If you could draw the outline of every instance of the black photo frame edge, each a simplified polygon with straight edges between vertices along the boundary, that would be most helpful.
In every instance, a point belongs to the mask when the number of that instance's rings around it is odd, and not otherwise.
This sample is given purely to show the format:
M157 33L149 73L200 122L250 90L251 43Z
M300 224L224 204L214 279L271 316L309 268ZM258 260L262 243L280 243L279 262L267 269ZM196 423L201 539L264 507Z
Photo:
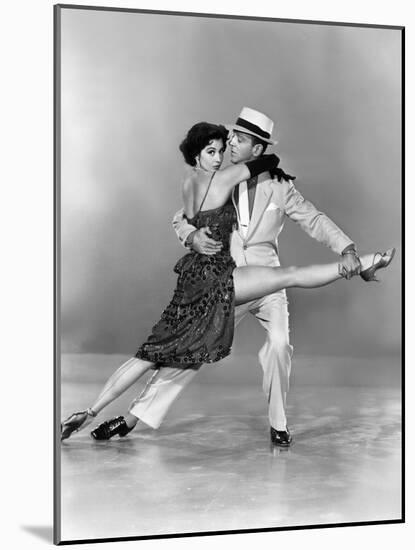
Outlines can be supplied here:
M405 523L405 355L405 141L405 26L295 19L172 11L66 4L53 4L53 11L53 206L53 371L53 417L54 421L53 448L53 541L55 545L86 544L109 542L182 538L221 535L318 529L396 524ZM228 530L109 538L61 540L60 475L60 406L61 402L60 361L60 270L61 266L60 243L60 170L61 150L60 131L61 127L60 110L60 100L61 80L60 65L61 13L63 9L70 9L186 16L224 19L266 21L366 28L386 29L400 31L401 36L401 194L402 268L401 278L402 292L401 307L402 333L401 337L402 345L401 380L402 425L401 500L401 518L380 521L339 523L235 530Z

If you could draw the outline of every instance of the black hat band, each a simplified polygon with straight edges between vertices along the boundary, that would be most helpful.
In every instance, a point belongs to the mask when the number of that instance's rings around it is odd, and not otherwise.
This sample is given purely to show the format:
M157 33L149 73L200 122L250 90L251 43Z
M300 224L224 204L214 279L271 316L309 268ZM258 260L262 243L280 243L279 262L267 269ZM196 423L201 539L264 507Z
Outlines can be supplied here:
M238 118L235 125L243 127L248 130L257 134L266 139L270 139L271 135L270 133L266 132L263 130L258 126L242 118Z

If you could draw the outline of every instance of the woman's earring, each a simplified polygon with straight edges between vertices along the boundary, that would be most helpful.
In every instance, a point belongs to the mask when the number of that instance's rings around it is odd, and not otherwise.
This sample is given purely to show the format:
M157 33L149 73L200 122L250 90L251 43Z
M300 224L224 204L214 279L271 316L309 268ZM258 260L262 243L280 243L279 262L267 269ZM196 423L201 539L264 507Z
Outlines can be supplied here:
M199 154L196 158L196 167L199 169L203 169L200 162L200 156Z

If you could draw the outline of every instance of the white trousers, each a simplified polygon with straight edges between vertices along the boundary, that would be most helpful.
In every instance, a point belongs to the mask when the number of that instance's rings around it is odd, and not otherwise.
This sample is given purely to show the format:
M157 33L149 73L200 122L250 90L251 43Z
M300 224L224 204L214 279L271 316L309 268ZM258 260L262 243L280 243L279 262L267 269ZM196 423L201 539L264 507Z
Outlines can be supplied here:
M258 300L235 307L235 326L244 318L247 313L253 314L266 331L266 340L259 352L259 361L263 370L263 390L268 402L269 424L277 430L283 430L287 429L286 406L293 349L289 342L288 304L285 289ZM151 427L158 428L171 405L199 370L163 367L156 370L143 391L130 405L129 412Z

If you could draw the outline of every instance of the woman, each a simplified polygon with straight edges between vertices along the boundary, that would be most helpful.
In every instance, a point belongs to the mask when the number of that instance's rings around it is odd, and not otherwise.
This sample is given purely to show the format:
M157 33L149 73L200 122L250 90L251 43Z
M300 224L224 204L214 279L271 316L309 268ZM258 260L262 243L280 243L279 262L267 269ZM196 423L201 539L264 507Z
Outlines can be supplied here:
M279 178L292 179L278 168L279 158L275 155L263 155L255 160L221 169L228 131L224 127L203 122L192 126L180 147L186 162L191 168L183 184L184 209L189 222L197 228L209 226L214 240L223 242L222 249L214 255L203 255L191 251L178 261L174 270L179 276L172 300L153 329L149 338L140 347L135 356L122 365L109 379L92 407L71 415L61 424L61 440L66 439L74 432L88 425L99 412L127 389L149 369L163 367L195 368L204 363L215 362L227 356L231 350L234 326L234 307L283 289L292 287L315 288L331 283L343 277L342 265L337 263L300 267L288 267L236 266L230 254L230 236L236 222L236 215L230 198L233 188L241 182L268 170ZM361 276L366 281L375 280L375 271L390 264L394 254L394 248L384 253L369 254L360 258L362 267ZM120 419L117 433L123 436L133 429L138 419L130 413ZM91 433L97 439L108 439L105 423Z

